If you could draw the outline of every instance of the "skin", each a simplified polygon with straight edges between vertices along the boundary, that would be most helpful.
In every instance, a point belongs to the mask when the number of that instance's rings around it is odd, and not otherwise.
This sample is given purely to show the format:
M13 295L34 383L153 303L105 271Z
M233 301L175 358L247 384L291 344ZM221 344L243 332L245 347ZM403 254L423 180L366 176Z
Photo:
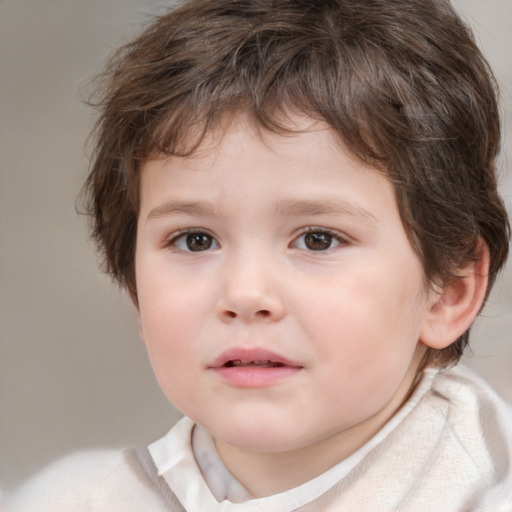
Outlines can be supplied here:
M391 184L387 179L351 156L324 124L297 117L293 121L303 129L301 133L285 136L255 130L245 118L237 117L225 130L213 133L191 157L161 157L147 161L142 168L136 254L136 276L141 331L156 377L165 394L181 411L206 428L213 435L219 454L230 471L254 496L264 496L290 489L324 472L365 444L400 407L412 388L425 347L421 337L438 296L425 287L421 264L410 244L400 218ZM299 369L264 386L239 386L225 380L211 365L224 351L239 347L271 350L292 362Z

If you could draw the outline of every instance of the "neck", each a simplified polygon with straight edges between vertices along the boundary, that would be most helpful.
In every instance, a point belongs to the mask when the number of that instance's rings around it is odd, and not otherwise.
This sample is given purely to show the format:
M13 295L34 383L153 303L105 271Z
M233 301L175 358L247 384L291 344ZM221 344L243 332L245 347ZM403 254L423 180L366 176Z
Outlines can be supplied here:
M294 488L315 478L345 459L359 449L374 436L395 413L407 399L416 383L417 373L424 351L418 350L400 387L386 405L373 416L348 429L334 434L313 444L292 451L280 452L254 452L236 448L216 439L215 444L219 455L230 472L247 490L255 498L273 495Z

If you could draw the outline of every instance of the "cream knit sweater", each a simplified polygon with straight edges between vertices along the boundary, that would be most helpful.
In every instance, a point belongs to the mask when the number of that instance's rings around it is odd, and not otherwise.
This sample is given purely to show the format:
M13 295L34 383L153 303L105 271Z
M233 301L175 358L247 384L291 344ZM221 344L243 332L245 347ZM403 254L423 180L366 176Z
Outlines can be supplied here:
M163 438L146 448L112 451L85 452L68 457L56 463L13 492L6 494L0 504L1 512L247 512L267 511L272 512L378 512L399 511L422 512L512 512L512 418L510 409L485 383L463 366L445 371L427 370L408 401L374 438L346 460L306 484L277 495L249 500L245 491L224 468L207 433L186 417Z

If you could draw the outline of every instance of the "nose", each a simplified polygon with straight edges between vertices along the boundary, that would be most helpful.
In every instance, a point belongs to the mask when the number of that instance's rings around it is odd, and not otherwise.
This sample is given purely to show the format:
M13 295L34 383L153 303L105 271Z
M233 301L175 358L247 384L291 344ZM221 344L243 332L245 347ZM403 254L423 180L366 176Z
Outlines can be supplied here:
M251 258L240 258L242 261L228 263L224 272L223 287L222 293L217 305L217 315L221 321L228 323L236 321L241 321L247 323L257 322L270 323L279 321L285 315L285 309L281 292L281 282L272 270L272 264L267 260L265 261L253 257Z

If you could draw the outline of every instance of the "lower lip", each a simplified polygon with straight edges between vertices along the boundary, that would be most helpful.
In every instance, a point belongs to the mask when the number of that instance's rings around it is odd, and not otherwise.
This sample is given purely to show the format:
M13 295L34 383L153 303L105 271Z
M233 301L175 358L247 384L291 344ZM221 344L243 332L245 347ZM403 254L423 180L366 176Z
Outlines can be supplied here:
M289 378L300 372L301 368L299 367L281 366L283 367L227 367L213 368L216 374L220 376L223 380L232 385L239 387L252 388L267 387Z

